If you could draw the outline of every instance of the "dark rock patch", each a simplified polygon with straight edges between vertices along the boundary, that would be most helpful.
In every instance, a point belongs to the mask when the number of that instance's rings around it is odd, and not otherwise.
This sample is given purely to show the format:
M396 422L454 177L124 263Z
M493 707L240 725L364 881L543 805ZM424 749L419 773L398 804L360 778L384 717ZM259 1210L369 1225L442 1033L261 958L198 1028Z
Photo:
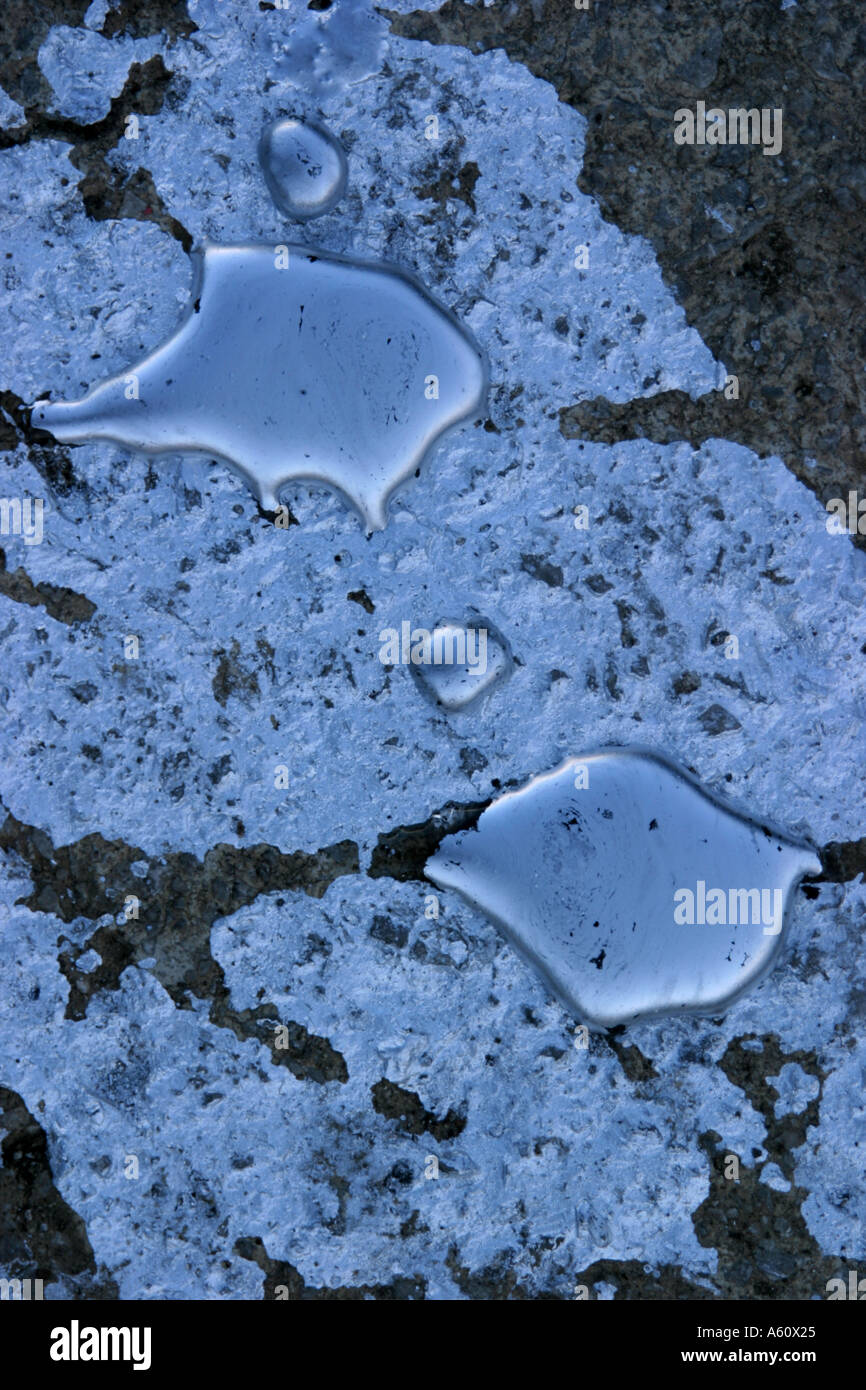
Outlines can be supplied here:
M696 445L715 434L742 443L761 454L776 453L824 502L862 484L866 421L866 385L850 365L862 359L866 234L864 166L857 134L866 69L861 7L853 0L830 5L807 0L782 13L776 0L692 0L688 6L647 5L644 0L594 0L588 12L565 4L528 5L502 0L484 6L449 0L436 12L388 13L394 34L440 44L459 44L476 53L498 48L553 85L560 98L588 119L585 161L577 186L597 199L605 218L652 241L666 280L713 354L738 381L738 400L716 392L694 403L680 391L619 405L593 400L563 410L563 433L613 442L622 438L687 439ZM783 150L766 157L759 145L677 146L673 139L673 113L701 99L710 107L783 109Z
M267 1001L255 1009L237 1010L232 1006L222 967L211 954L210 931L216 918L231 915L263 893L292 889L320 899L337 876L359 872L358 850L353 841L343 841L313 853L285 853L267 843L238 848L223 843L210 849L201 861L185 851L151 859L137 847L93 833L67 846L55 847L49 835L9 814L0 828L0 850L17 853L30 869L34 891L22 903L33 911L51 912L65 922L113 916L112 924L99 926L80 949L67 942L59 954L59 965L70 986L66 1017L77 1021L85 1018L90 1000L98 990L117 990L123 970L146 958L156 959L152 971L178 1008L191 1008L191 997L211 1001L210 1020L218 1026L230 1028L239 1039L254 1038L270 1048L275 1065L286 1065L299 1079L321 1082L347 1080L345 1061L327 1039L316 1037L298 1022L281 1019L275 1006ZM86 973L76 964L81 955L93 949L102 959L95 969Z
M374 1108L378 1114L396 1122L402 1131L417 1136L428 1132L438 1143L458 1137L466 1127L466 1117L454 1109L450 1109L441 1120L424 1107L418 1095L383 1078L371 1088Z
M0 1274L7 1279L41 1279L45 1285L61 1285L67 1298L107 1301L119 1297L114 1281L98 1271L83 1219L65 1202L55 1185L49 1159L46 1134L18 1094L0 1084L0 1268Z
M20 566L11 572L7 570L5 551L0 547L0 593L14 601L28 606L44 608L50 617L69 626L89 621L96 609L96 605L84 596L64 586L56 586L46 581L35 583Z
M426 1281L418 1276L396 1276L390 1283L352 1286L316 1287L308 1284L295 1266L288 1262L271 1259L261 1239L257 1237L242 1237L236 1243L234 1249L236 1254L259 1265L264 1273L264 1301L423 1301L426 1293Z
M450 802L430 815L426 821L397 828L379 835L367 873L372 878L389 877L399 881L417 881L425 883L424 866L444 838L459 831L475 827L480 816L489 804L489 801L462 804Z

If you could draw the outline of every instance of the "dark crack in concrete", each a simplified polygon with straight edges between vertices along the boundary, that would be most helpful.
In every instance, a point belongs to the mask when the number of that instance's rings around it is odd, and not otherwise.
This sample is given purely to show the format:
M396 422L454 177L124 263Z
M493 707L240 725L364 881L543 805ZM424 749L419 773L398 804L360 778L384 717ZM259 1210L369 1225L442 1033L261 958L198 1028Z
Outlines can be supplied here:
M822 872L819 881L842 883L852 881L862 874L866 877L866 836L857 840L845 842L830 842L821 849Z
M178 1008L191 1008L191 997L210 1001L210 1022L231 1029L240 1040L254 1038L270 1047L274 1064L287 1066L298 1078L322 1082L347 1080L345 1061L328 1040L313 1035L297 1022L281 1019L275 1005L265 1002L255 1009L237 1010L232 1005L223 970L211 953L210 932L215 919L233 914L262 894L280 890L299 891L320 899L337 876L359 872L358 847L348 839L313 853L285 853L267 843L238 848L222 843L211 848L201 861L185 851L154 858L120 840L106 840L97 832L65 846L56 846L43 830L24 824L9 812L0 829L0 850L16 853L30 869L34 891L21 903L32 911L52 913L67 923L83 917L95 921L110 914L112 923L99 926L80 948L60 937L59 965L70 986L66 1018L83 1020L91 998L97 991L118 989L125 968L154 957L153 973ZM99 966L89 973L78 968L77 959L90 949L102 957ZM279 1025L288 1030L285 1038L277 1034Z
M824 1083L828 1073L823 1069L814 1053L798 1050L786 1053L782 1051L779 1038L774 1034L763 1035L748 1034L731 1041L718 1065L731 1082L745 1092L752 1106L761 1114L767 1129L765 1144L769 1162L776 1162L786 1178L792 1179L794 1170L793 1150L805 1143L808 1126L817 1126ZM788 1063L795 1063L819 1082L818 1095L799 1113L776 1118L775 1107L779 1094L769 1078L778 1075ZM759 1044L759 1048L745 1047L746 1043Z
M89 621L96 609L96 605L84 596L64 586L56 586L45 581L35 583L21 566L8 572L5 551L0 547L0 593L16 602L35 607L44 607L49 616L58 621L70 626Z
M627 1079L636 1084L644 1083L658 1078L658 1073L650 1059L646 1057L635 1044L626 1045L619 1039L626 1030L626 1025L618 1025L605 1033L604 1039L615 1054L621 1065Z
M89 7L89 0L42 0L35 5L29 0L6 0L3 12L3 23L0 27L0 84L7 94L25 109L46 106L53 100L53 91L38 66L38 52L50 29L55 25L80 26Z
M224 707L231 695L245 701L259 695L260 691L257 674L255 668L248 669L240 663L241 650L238 641L233 638L230 650L220 649L214 653L217 660L217 668L212 680L212 688L215 700Z
M90 493L86 483L76 475L68 450L78 445L59 446L49 433L32 426L30 406L15 393L9 390L0 390L0 451L13 451L22 445L27 451L28 457L53 494L65 497L76 491L86 498Z
M528 574L533 579L554 588L562 586L564 578L562 568L545 560L543 556L532 554L521 554L521 570Z
M474 827L482 813L491 802L462 803L450 802L420 823L399 827L379 835L367 873L372 878L389 877L401 882L410 881L428 882L424 875L424 865L446 836Z
M185 0L111 0L111 6L100 31L105 36L111 38L117 35L126 35L133 38L142 38L164 33L171 39L187 38L199 28L189 16Z
M49 1159L46 1134L18 1094L0 1084L0 1248L0 1278L42 1280L46 1287L59 1285L67 1299L111 1300L119 1297L114 1282L98 1269L83 1220L65 1201L55 1186Z
M632 0L594 0L589 12L546 0L531 5L502 0L483 6L449 0L437 12L387 13L394 34L439 44L460 44L477 53L498 48L552 85L561 99L588 119L585 161L577 186L597 199L605 218L653 243L665 278L714 356L739 380L739 399L713 394L695 402L679 391L617 406L591 400L562 411L563 434L612 442L623 438L688 439L695 445L715 435L743 443L760 454L775 453L824 502L862 484L866 423L866 385L854 366L863 354L866 169L858 139L861 93L866 83L866 29L856 0L804 0L782 13L777 0L694 0L686 7ZM777 156L766 157L759 146L675 146L673 112L700 99L709 107L783 108L783 148Z
M295 1266L286 1261L271 1259L260 1237L242 1237L235 1243L234 1253L257 1264L264 1272L263 1292L265 1301L424 1301L426 1293L426 1281L420 1276L396 1276L390 1283L352 1286L316 1287L308 1284Z
M755 1153L750 1167L741 1161L737 1179L725 1175L730 1149L715 1131L705 1131L698 1140L709 1161L710 1192L692 1216L698 1241L718 1254L718 1270L708 1278L709 1290L688 1280L672 1265L649 1275L638 1261L596 1261L576 1276L576 1281L590 1287L601 1281L615 1285L615 1298L790 1300L826 1297L827 1280L844 1276L847 1267L842 1257L825 1257L809 1231L800 1207L809 1192L793 1183L794 1151L805 1142L807 1127L817 1125L826 1073L813 1054L802 1051L783 1052L778 1037L749 1034L731 1041L718 1065L732 1083L742 1089L765 1122L767 1133L763 1154ZM819 1093L800 1113L775 1116L777 1093L770 1080L788 1063L796 1063L819 1081ZM775 1163L792 1185L789 1191L780 1191L761 1181L761 1174L768 1163Z
M718 1065L732 1084L743 1090L753 1108L763 1117L767 1133L763 1150L753 1152L749 1167L740 1155L738 1179L725 1175L731 1151L716 1131L705 1131L697 1140L709 1163L710 1193L691 1216L699 1243L718 1252L717 1272L705 1277L706 1286L689 1279L672 1264L648 1271L641 1261L596 1260L574 1276L575 1285L584 1285L594 1298L600 1283L614 1286L614 1299L629 1300L806 1300L826 1297L827 1280L847 1276L846 1258L824 1256L809 1230L800 1208L809 1192L793 1183L795 1152L806 1140L808 1127L817 1125L826 1072L813 1053L799 1050L784 1053L778 1036L748 1034L730 1041ZM796 1063L819 1082L819 1094L799 1112L776 1116L775 1105L779 1094L771 1081L787 1063ZM791 1183L790 1191L779 1191L760 1180L764 1168L772 1162Z
M228 991L224 990L215 997L211 1011L211 1021L218 1025L230 1028L241 1041L253 1036L270 1050L273 1065L287 1067L296 1078L324 1084L334 1081L344 1084L350 1079L346 1063L341 1053L333 1047L328 1039L312 1033L296 1022L283 1023L273 1004L264 1004L253 1009L237 1010L230 1005Z
M544 1290L533 1292L519 1282L515 1271L511 1266L507 1253L481 1270L474 1272L461 1262L460 1252L456 1246L451 1246L446 1257L445 1264L454 1282L467 1299L471 1301L561 1301L564 1297L563 1293Z
M107 156L123 137L127 115L151 116L162 109L172 77L159 54L142 63L132 63L122 92L112 99L108 115L94 122L83 123L47 112L42 98L25 106L25 124L6 130L0 130L0 150L44 139L68 142L71 146L69 160L83 176L77 185L87 216L96 221L119 218L127 218L152 222L180 242L186 253L192 249L192 237L185 227L167 212L156 190L150 172L140 167L130 174L109 164Z
M375 1111L387 1119L395 1121L399 1129L406 1133L416 1136L428 1133L439 1143L458 1137L466 1127L466 1116L452 1107L441 1119L425 1107L417 1094L383 1078L372 1086L371 1091Z
M415 881L427 884L423 866L447 836L475 827L482 813L491 804L489 800L465 803L450 802L430 815L425 821L395 828L379 835L367 873L372 878L389 877L402 882ZM820 852L823 869L816 882L851 882L860 874L866 875L866 838L857 841L828 843ZM698 717L706 733L715 735L739 725L721 705L713 705ZM674 684L675 694L692 693L701 687L700 677L687 671ZM511 779L503 790L519 785L521 779Z
M53 101L53 91L38 66L38 53L51 28L57 25L80 27L90 6L90 0L40 0L37 5L30 0L5 0L0 38L0 85L21 107L48 109ZM110 39L120 34L138 38L164 33L171 39L188 36L198 28L189 18L184 0L114 0L99 32Z
M718 1065L731 1082L743 1090L754 1109L762 1116L767 1130L763 1155L754 1155L754 1165L741 1164L737 1181L725 1176L726 1145L715 1131L706 1131L698 1140L710 1163L710 1193L692 1217L698 1241L718 1252L718 1269L713 1278L721 1296L729 1299L786 1300L825 1298L828 1279L845 1276L847 1265L843 1257L825 1256L809 1230L800 1208L809 1191L793 1182L795 1151L806 1141L808 1127L817 1125L826 1072L814 1055L800 1050L783 1052L778 1036L749 1034L731 1041ZM771 1082L787 1063L796 1063L819 1082L819 1093L801 1112L776 1116L775 1103L779 1094ZM760 1180L768 1163L775 1163L791 1184L790 1191L779 1191Z
M418 199L435 203L435 211L422 218L422 222L432 222L436 216L441 216L453 210L454 201L461 201L473 213L477 212L473 191L480 174L480 169L475 161L465 162L458 168L449 142L437 156L421 171L421 175L426 181L413 189Z
M644 438L663 445L685 440L697 449L709 439L734 437L762 457L779 452L778 433L764 415L751 408L744 408L743 400L726 400L722 392L714 392L694 400L683 390L671 390L621 403L613 402L604 397L597 397L560 409L560 430L566 438L588 439L609 444Z
M375 604L363 588L357 590L348 592L346 596L348 600L356 603L364 609L368 614L372 614L375 610Z
M605 1258L594 1261L574 1276L575 1286L585 1286L590 1299L597 1298L597 1285L604 1284L614 1287L614 1301L652 1301L709 1300L717 1297L714 1291L689 1280L675 1265L663 1264L657 1271L647 1270L644 1262L637 1260L618 1260Z

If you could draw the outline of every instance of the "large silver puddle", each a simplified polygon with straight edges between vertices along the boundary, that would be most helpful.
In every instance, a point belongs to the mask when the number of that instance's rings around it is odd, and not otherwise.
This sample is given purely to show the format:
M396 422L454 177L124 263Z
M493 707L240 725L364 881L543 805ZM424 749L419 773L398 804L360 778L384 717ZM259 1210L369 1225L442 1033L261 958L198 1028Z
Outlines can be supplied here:
M412 277L390 266L348 259L298 245L206 245L197 257L197 274L189 311L172 337L135 366L93 388L81 401L69 403L36 402L31 420L63 443L102 438L147 453L201 452L230 464L243 476L265 510L275 510L281 486L294 479L307 479L339 489L356 507L369 531L385 527L387 498L396 486L417 468L441 434L481 408L486 389L485 363L471 335Z
M682 769L659 755L644 749L610 749L575 758L497 800L481 815L476 828L447 838L426 865L426 876L442 889L453 888L492 918L574 1014L592 1027L607 1027L658 1014L721 1012L770 970L782 944L791 896L801 877L820 873L820 861L811 849L719 802Z

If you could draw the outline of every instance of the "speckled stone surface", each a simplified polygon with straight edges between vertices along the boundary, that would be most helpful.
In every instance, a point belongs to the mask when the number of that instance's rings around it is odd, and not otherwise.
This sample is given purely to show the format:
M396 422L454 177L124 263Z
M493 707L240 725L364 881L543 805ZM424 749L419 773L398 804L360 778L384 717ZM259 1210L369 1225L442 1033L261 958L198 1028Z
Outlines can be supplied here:
M2 496L45 499L43 542L0 536L0 1271L45 1279L47 1298L530 1298L825 1298L827 1281L866 1263L863 1125L864 1016L863 551L826 528L827 488L857 485L858 406L852 335L862 283L854 159L844 138L861 49L849 6L753 4L753 42L746 43L742 6L691 4L683 16L627 4L567 16L592 37L563 42L564 7L391 4L390 18L366 4L280 10L228 0L106 4L11 6L0 70ZM389 261L417 276L469 326L490 357L489 419L454 433L392 497L387 528L370 536L336 493L296 482L277 526L224 466L188 456L154 466L107 443L60 447L32 428L21 405L48 393L71 399L155 346L178 324L192 287L189 251L204 240L282 242L286 223L268 198L255 153L262 124L300 105L337 134L351 163L344 202L301 231L311 248ZM797 893L784 960L722 1018L649 1021L588 1039L481 914L423 878L423 865L445 836L474 824L490 800L582 747L637 743L669 752L711 789L819 847L824 872ZM458 716L435 708L379 660L379 631L473 608L509 637L512 674ZM811 96L813 116L786 126L785 167L753 153L747 179L698 166L651 143L654 123L697 95L769 102L783 76L795 111ZM731 371L743 388L730 430L693 423ZM89 84L76 81L66 57L85 47L95 55Z
M859 127L859 94L866 79L866 32L858 0L802 0L787 6L772 0L700 0L648 6L643 0L592 0L587 11L548 0L478 4L449 0L443 6L393 7L394 32L440 43L464 45L473 52L500 50L552 84L560 98L586 117L586 152L578 184L619 228L649 239L687 317L739 385L736 398L717 392L698 399L651 381L628 402L576 391L560 412L565 436L604 440L646 437L662 443L723 437L743 442L760 456L777 455L824 501L863 483L866 401L862 372L863 336L866 181ZM677 146L672 139L673 113L702 101L712 109L765 108L782 110L782 151L767 158L759 146Z

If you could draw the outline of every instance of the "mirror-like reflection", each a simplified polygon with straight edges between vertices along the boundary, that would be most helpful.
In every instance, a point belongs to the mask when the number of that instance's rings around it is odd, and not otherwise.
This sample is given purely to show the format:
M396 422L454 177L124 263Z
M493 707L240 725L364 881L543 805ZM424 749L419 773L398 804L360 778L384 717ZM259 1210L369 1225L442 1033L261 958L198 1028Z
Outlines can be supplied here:
M454 888L493 919L571 1011L590 1026L608 1027L644 1016L685 1012L719 1013L767 972L779 952L790 897L800 878L820 872L820 861L811 849L737 813L703 790L687 772L647 749L609 749L573 759L491 804L474 829L445 839L425 867L426 876L441 888Z
M293 245L207 245L200 255L191 307L176 333L141 362L91 390L81 401L65 404L40 401L33 406L33 422L65 443L100 437L149 453L198 451L225 461L240 471L264 509L275 510L280 488L293 478L317 481L339 489L358 509L369 531L385 526L387 496L413 471L442 432L479 410L487 387L484 363L473 338L414 279L389 266L352 260Z

